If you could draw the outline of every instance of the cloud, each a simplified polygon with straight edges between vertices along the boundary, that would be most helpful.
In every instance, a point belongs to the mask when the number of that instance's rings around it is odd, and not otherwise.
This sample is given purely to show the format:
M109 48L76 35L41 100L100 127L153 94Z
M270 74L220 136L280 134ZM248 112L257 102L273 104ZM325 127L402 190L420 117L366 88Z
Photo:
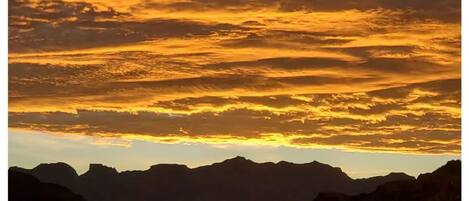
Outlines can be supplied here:
M12 5L9 8L9 46L10 52L30 52L89 48L95 47L128 44L159 38L183 37L194 36L205 36L217 33L222 34L238 28L234 25L218 23L212 24L187 20L171 19L154 19L141 21L126 19L130 14L124 13L120 13L110 8L103 11L97 11L98 8L89 3L81 2L72 3L59 1L50 2L46 1L40 1L37 5L32 2L26 1L12 1Z
M438 72L453 71L455 70L452 68L448 68L442 65L427 62L423 60L413 59L387 58L372 58L363 62L352 62L344 61L339 59L331 58L305 57L293 57L289 58L285 57L281 57L277 58L270 58L251 61L224 62L222 63L208 64L207 67L212 68L241 68L245 67L252 68L267 67L275 69L290 70L295 70L310 69L314 70L321 69L338 69L350 71L364 71L373 72L402 73L404 72L413 74L426 73L430 71Z
M72 133L100 137L111 136L123 139L141 139L162 142L248 142L311 148L326 147L350 150L398 152L425 154L458 154L460 149L460 88L460 3L456 1L394 1L382 0L320 1L260 0L220 1L192 0L183 2L169 1L116 4L112 2L90 3L86 1L10 1L9 14L9 127L14 128L68 134Z
M293 57L278 57L276 58L271 58L249 61L225 62L219 63L209 64L205 67L212 68L226 68L247 67L254 68L263 67L267 67L279 69L291 70L309 68L323 68L339 66L344 66L348 64L348 62L338 59L331 58L305 57L301 57L297 58Z
M389 0L379 0L375 1L371 0L353 0L344 2L336 0L328 1L323 0L301 1L289 0L280 1L281 8L285 10L312 9L310 10L330 11L352 9L360 9L364 10L380 8L393 9L404 9L427 10L437 9L439 8L443 10L452 10L450 9L458 10L460 7L460 1L453 0L449 0L434 2L430 2L422 0L397 1Z
M111 135L115 137L121 137L129 134L152 137L156 140L170 138L186 141L206 139L208 143L222 139L228 141L236 139L258 140L268 142L275 135L277 142L289 146L329 146L333 147L338 146L350 149L384 151L399 151L417 153L458 153L460 141L460 114L457 105L443 109L439 107L445 100L440 99L440 87L446 85L452 88L456 80L431 82L396 88L388 89L387 93L392 94L396 91L409 91L408 95L384 99L376 99L382 91L364 93L289 96L257 97L212 97L190 98L157 102L148 107L156 110L138 111L133 113L110 111L77 110L75 114L60 112L9 112L9 126L15 128L31 129L49 132L78 133L89 135ZM432 97L436 102L414 102L424 96ZM423 110L411 106L416 104L431 104ZM427 90L427 94L418 91ZM158 109L166 109L159 112Z
M375 135L371 134L363 135L337 135L330 137L318 138L320 137L307 137L294 139L293 142L300 144L306 144L335 145L339 145L349 147L354 147L363 148L371 150L382 150L391 151L398 150L400 151L430 153L435 154L448 153L448 150L455 150L457 152L460 148L460 141L454 140L460 137L460 132L450 132L444 131L442 135L446 140L438 140L440 131L418 131L416 132L406 132L407 135L417 134L419 136L430 136L423 140L422 138L414 139L403 137L403 138L398 135ZM452 138L448 140L447 138Z
M329 34L329 39L327 34L323 33L307 32L289 32L274 30L272 30L265 33L251 33L246 36L240 38L232 39L225 40L220 42L221 46L236 48L263 47L268 48L304 48L305 45L311 46L315 46L335 44L344 44L348 42L352 41L352 39L340 38L335 38Z
M423 0L396 1L390 0L352 0L348 1L334 0L330 1L322 0L239 0L235 1L219 0L212 1L202 0L194 0L182 2L169 2L163 3L156 1L147 0L132 7L132 11L138 11L146 9L163 9L173 11L193 10L198 11L223 10L233 12L268 9L274 9L281 12L293 12L297 11L318 12L331 12L347 10L374 10L378 9L401 10L405 11L401 17L410 20L435 19L450 22L456 22L460 21L460 11L461 3L457 0L450 0L431 2Z
M124 14L117 12L112 8L108 7L102 10L95 5L85 2L74 2L72 3L60 1L41 1L37 2L28 0L9 0L9 17L12 19L25 18L25 17L29 18L54 21L66 20L67 18L76 17L81 21L85 21L94 20L98 18L113 18ZM11 23L15 25L15 21Z

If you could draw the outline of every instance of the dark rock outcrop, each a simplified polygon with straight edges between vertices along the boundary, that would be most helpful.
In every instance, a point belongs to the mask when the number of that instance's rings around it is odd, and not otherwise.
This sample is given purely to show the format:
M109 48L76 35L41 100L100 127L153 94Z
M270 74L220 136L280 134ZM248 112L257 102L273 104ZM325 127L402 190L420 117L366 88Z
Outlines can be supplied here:
M314 201L461 201L461 163L459 160L455 160L450 162L431 173L421 174L416 180L404 181L392 181L379 186L374 192L366 194L351 196L339 193L320 193Z
M36 178L28 174L24 173L20 171L13 170L9 170L8 175L9 176L8 183L8 190L9 194L8 199L10 201L85 201L83 197L79 195L74 193L66 187L61 186L57 184L45 183L40 181Z

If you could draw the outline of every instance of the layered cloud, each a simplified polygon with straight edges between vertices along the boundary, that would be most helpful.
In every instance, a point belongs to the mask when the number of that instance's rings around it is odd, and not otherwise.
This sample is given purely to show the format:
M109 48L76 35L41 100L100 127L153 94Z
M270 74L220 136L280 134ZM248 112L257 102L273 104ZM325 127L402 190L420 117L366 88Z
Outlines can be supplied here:
M460 148L460 1L377 1L357 0L341 3L334 1L243 0L239 1L144 1L135 3L60 1L27 1L11 0L9 10L9 100L10 127L65 134L69 133L130 139L141 139L161 142L254 143L304 147L308 148L323 147L365 151L383 151L440 154L444 153L459 154Z
M460 21L460 12L461 2L453 0L437 1L430 2L423 0L396 1L392 0L352 0L348 1L334 0L331 1L327 0L233 0L202 0L180 1L174 1L164 2L147 0L136 5L132 6L132 10L136 12L147 9L155 9L159 10L164 9L172 11L192 10L193 11L205 11L218 10L236 12L254 10L273 9L279 12L293 12L297 11L316 12L330 12L348 10L369 10L378 9L401 10L406 11L403 17L406 19L436 19L444 21Z

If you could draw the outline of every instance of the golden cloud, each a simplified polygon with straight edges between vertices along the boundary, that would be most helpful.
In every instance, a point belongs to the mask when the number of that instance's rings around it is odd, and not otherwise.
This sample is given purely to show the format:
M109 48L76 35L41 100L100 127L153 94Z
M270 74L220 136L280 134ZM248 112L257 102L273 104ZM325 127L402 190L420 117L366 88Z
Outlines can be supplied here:
M444 153L459 154L460 148L460 2L455 0L429 2L416 0L402 2L382 0L378 1L356 0L339 3L335 1L247 0L239 1L148 1L132 4L115 2L77 1L19 1L10 1L9 14L9 126L13 128L101 136L112 136L127 139L147 139L161 142L192 141L212 143L229 142L248 142L307 147L327 147L366 151L386 151L439 154Z

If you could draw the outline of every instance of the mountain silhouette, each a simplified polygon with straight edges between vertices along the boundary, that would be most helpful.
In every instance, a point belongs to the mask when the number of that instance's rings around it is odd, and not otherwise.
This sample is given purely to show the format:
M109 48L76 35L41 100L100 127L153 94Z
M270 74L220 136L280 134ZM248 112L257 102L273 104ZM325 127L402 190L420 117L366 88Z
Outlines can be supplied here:
M393 201L461 201L461 160L455 160L450 162L431 173L422 174L415 180L389 182L379 186L374 192L370 193L351 196L339 193L320 193L314 201Z
M9 178L8 186L9 198L7 198L11 201L84 201L83 197L74 193L67 188L56 184L46 183L41 182L36 178L30 175L20 172L13 170L9 170L8 174Z
M242 157L236 157L221 162L195 168L189 168L185 165L169 164L160 164L151 166L148 170L140 171L129 171L119 172L113 168L98 164L90 164L89 171L79 176L73 168L63 163L42 164L32 169L26 169L15 167L9 169L30 174L36 177L43 182L55 183L70 188L73 192L83 195L87 201L136 201L159 200L184 201L240 201L302 201L314 199L319 192L336 192L351 195L373 192L377 186L390 181L407 181L416 179L403 173L394 173L384 176L361 179L352 179L339 168L317 162L298 164L283 161L276 163L269 162L265 163L257 163Z

